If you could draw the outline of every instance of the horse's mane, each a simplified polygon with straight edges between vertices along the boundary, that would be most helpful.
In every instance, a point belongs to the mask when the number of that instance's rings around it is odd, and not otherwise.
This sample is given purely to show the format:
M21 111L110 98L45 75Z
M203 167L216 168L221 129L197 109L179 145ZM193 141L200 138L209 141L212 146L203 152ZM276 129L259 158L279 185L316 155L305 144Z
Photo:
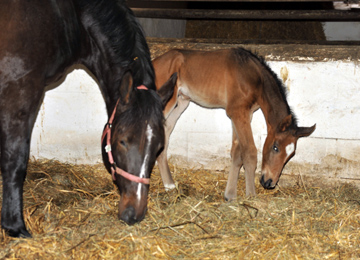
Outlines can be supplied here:
M154 81L154 70L151 61L150 52L142 29L135 17L131 9L129 9L123 0L102 0L98 1L92 0L74 0L79 3L82 9L90 13L94 23L90 25L100 29L101 34L105 35L110 45L106 48L111 48L112 52L112 61L114 66L119 66L125 69L131 69L134 73L133 75L135 87L143 84L152 89L156 89Z
M116 124L121 121L121 125L127 128L135 131L139 131L139 122L146 122L147 120L149 124L151 120L156 125L163 125L165 120L163 114L161 102L159 95L153 90L142 90L134 89L132 94L137 96L130 99L130 103L125 111L115 118L114 125L118 125Z
M234 49L238 55L243 57L242 59L247 58L245 59L250 59L254 61L260 65L274 80L277 86L282 98L286 105L288 114L291 114L293 119L292 122L295 127L297 124L297 119L295 115L288 104L287 99L287 90L285 86L278 76L270 67L265 60L264 57L258 55L256 52L254 53L250 51L243 48L237 48L235 49Z

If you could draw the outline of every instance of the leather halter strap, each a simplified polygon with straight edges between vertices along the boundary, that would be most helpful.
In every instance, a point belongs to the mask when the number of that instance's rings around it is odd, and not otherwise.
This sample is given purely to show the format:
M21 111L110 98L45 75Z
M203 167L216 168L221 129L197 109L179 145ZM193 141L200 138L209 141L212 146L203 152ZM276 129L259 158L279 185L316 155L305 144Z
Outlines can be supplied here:
M139 177L129 173L118 167L116 165L115 161L114 161L111 149L111 133L112 123L114 119L119 100L118 100L106 126L103 132L101 140L101 144L103 143L105 136L106 138L106 143L105 150L108 155L109 162L111 165L111 171L112 177L114 181L116 180L115 173L129 180L134 182L146 184L150 184L150 178L145 178ZM142 85L141 85L136 88L142 90L148 90L146 86Z

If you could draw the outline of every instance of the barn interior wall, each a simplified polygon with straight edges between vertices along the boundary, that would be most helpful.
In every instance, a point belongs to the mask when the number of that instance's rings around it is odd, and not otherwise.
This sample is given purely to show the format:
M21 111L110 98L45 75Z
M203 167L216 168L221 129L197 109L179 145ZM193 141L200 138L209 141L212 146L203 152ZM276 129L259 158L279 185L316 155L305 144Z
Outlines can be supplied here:
M360 41L360 22L324 22L323 25L324 32L328 41Z
M268 61L269 65L283 80L288 90L288 100L290 105L294 110L299 120L299 125L306 126L317 124L316 130L311 137L299 140L296 156L291 160L293 164L310 165L310 169L322 167L322 171L314 171L310 170L309 174L323 174L328 176L329 166L336 164L336 170L331 171L332 175L344 178L360 179L360 174L354 164L360 163L360 108L359 104L360 96L359 88L360 80L359 57L355 60L351 59L315 61L310 57L297 57L297 61L291 60ZM84 164L101 163L100 139L103 127L107 120L103 98L95 81L82 69L71 72L60 86L47 92L36 121L32 137L31 148L31 154L32 158L56 159L65 162ZM180 165L191 167L195 166L223 170L229 166L231 138L231 124L224 111L220 109L207 110L192 103L179 120L171 137L169 151L172 161ZM252 125L255 142L258 148L259 165L261 161L261 148L266 137L266 126L261 112L257 111L254 116Z
M143 28L144 32L147 37L173 38L184 38L185 36L186 24L186 20L168 19L141 18L138 18L139 22Z
M139 22L143 28L146 36L149 37L174 38L184 38L186 34L186 28L187 24L186 20L168 19L138 18ZM360 41L360 22L322 22L321 25L323 29L325 36L326 40L331 41ZM253 33L251 30L247 32L239 32L236 34L249 38L249 34ZM213 34L216 28L209 29ZM222 36L225 32L217 30ZM256 32L257 36L260 32ZM296 35L296 31L292 33ZM252 26L252 31L254 28ZM234 28L236 29L236 25Z

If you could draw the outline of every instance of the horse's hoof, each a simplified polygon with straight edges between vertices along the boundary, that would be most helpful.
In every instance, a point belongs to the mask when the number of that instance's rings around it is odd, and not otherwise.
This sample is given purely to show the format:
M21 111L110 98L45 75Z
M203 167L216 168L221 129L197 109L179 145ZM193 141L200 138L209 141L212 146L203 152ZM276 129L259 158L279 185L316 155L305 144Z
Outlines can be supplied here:
M20 229L15 231L13 230L7 230L5 229L8 236L20 238L30 238L32 237L30 233L25 229L27 228L22 228Z

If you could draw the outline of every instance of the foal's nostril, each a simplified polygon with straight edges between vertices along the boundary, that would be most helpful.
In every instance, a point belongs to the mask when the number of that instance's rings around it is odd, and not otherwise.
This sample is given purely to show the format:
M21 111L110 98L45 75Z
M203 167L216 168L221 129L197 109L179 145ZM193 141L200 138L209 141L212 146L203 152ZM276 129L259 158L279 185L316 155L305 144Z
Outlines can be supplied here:
M261 185L266 189L271 189L275 187L272 187L272 179L267 179L269 180L265 181L265 178L263 174L260 180Z
M136 217L136 213L134 208L132 207L127 207L122 213L120 217L120 219L127 223L128 225L132 225L136 223L137 221L135 215Z
M264 179L264 175L262 175L260 179L260 183L264 188L264 183L265 183Z

